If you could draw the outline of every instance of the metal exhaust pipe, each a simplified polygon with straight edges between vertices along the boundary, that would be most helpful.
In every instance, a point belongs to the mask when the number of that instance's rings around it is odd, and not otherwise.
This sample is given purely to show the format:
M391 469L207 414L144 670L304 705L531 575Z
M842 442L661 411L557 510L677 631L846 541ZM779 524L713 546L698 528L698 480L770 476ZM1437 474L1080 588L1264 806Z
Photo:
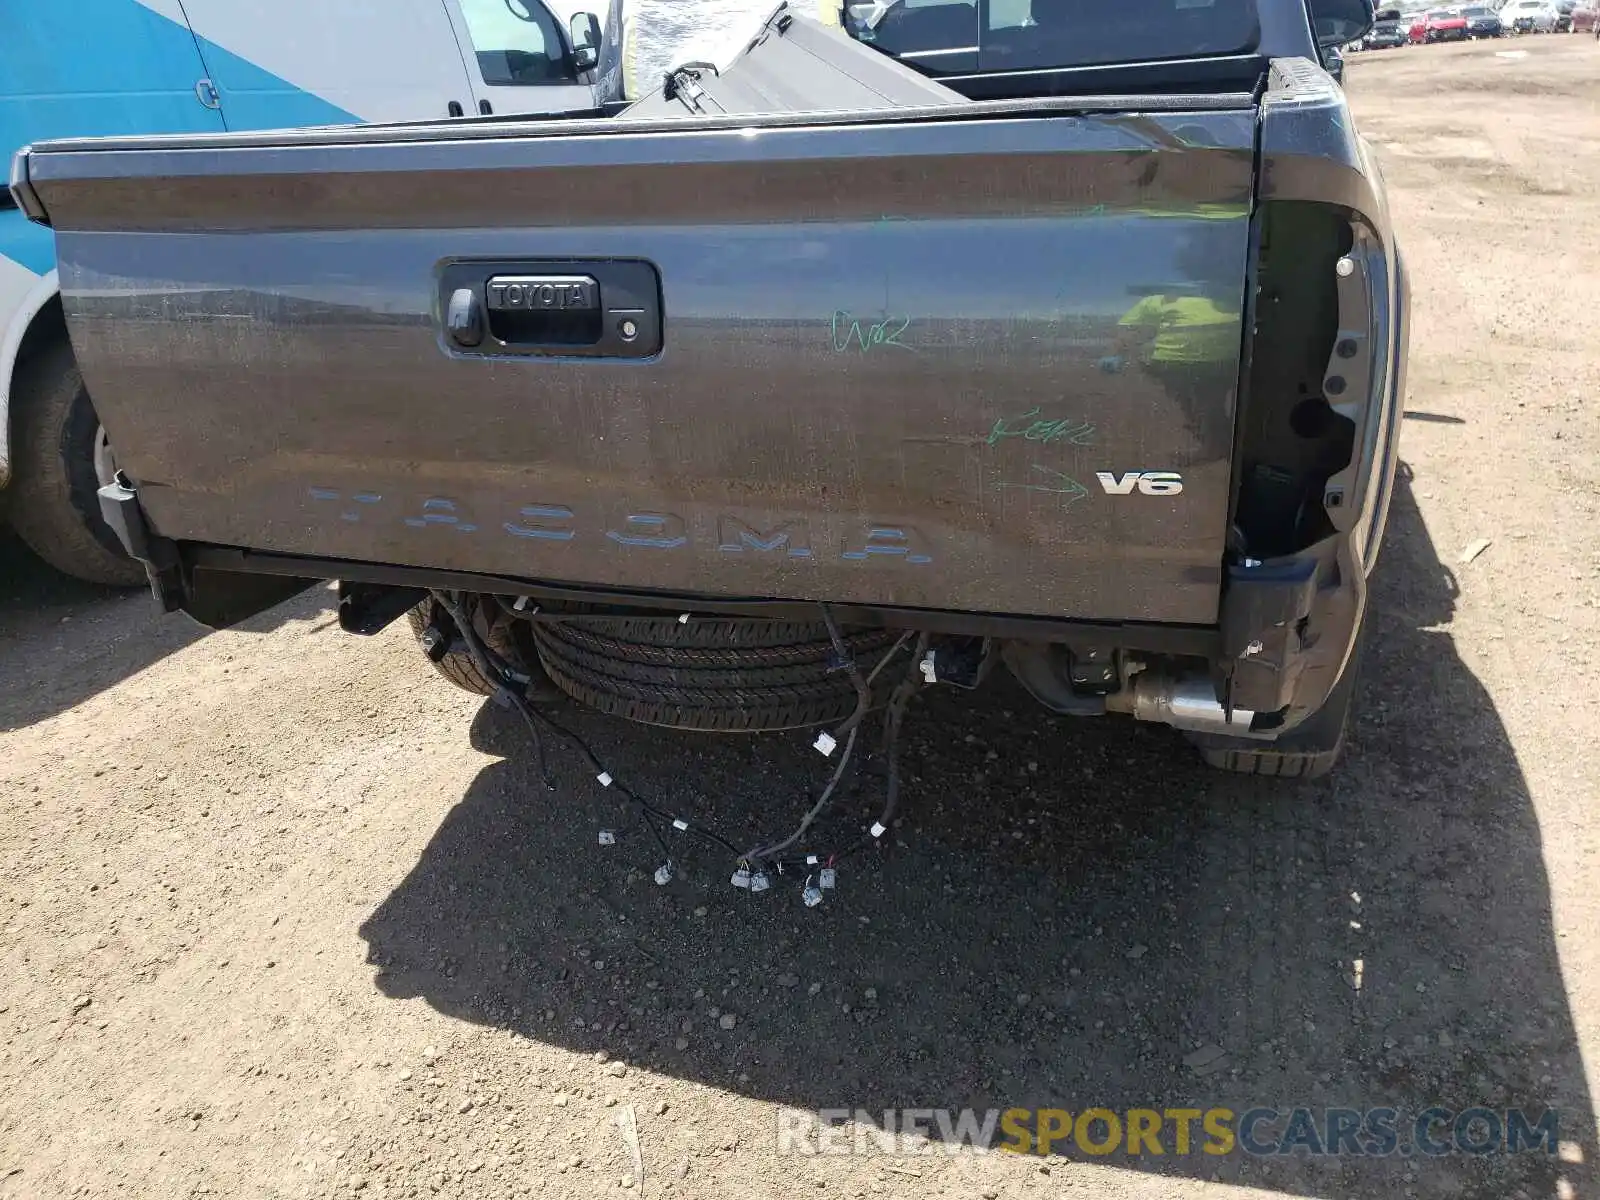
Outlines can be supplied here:
M1207 675L1195 674L1176 678L1147 670L1137 673L1123 692L1107 698L1107 708L1128 712L1137 720L1162 723L1178 729L1193 732L1250 736L1254 712L1236 708L1228 712L1218 698L1212 681Z

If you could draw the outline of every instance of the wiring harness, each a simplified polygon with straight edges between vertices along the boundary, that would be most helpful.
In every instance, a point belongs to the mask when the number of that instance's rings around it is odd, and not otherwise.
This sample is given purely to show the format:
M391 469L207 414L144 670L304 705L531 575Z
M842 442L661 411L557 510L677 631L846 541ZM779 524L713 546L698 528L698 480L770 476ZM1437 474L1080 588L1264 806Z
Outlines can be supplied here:
M827 604L820 606L834 652L834 668L847 671L858 698L854 710L836 729L819 733L812 746L828 759L844 744L825 786L789 836L742 850L714 830L661 809L618 780L581 736L530 702L524 693L530 678L493 650L475 629L461 594L435 589L433 598L448 614L477 669L497 686L496 701L519 712L533 740L540 777L553 789L555 785L546 752L546 737L554 737L576 754L602 788L636 810L664 857L654 876L658 885L670 882L677 867L665 830L686 834L716 847L735 862L732 885L760 893L772 887L772 874L805 873L801 899L810 908L823 902L824 890L836 886L838 863L881 841L893 822L901 785L898 756L899 736L908 704L925 677L918 669L927 654L930 634L916 635L912 652L884 710L879 753L886 766L884 805L864 835L827 853L797 850L825 816L855 758L863 726L872 708L872 683L914 638L910 631L902 633L865 673L850 651ZM615 844L615 830L600 830L600 845Z

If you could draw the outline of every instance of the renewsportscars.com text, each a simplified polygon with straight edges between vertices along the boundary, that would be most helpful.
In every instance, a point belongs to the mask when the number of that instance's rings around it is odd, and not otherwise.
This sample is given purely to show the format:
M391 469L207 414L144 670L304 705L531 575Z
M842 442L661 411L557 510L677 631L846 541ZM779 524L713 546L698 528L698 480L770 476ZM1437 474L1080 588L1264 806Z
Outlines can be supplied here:
M1558 1152L1560 1122L1557 1110L1428 1107L1410 1114L1387 1106L1365 1109L1256 1106L1249 1108L1059 1108L963 1110L910 1108L867 1111L862 1109L778 1110L777 1147L779 1154L813 1155L925 1154L999 1151L1022 1154L1151 1157L1203 1155L1428 1156Z

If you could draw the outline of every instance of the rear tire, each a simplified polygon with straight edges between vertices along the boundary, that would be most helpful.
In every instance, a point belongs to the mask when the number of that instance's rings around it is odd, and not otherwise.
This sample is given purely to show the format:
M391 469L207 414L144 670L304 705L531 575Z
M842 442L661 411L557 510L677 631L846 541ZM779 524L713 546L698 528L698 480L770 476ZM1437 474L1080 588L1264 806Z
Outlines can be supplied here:
M595 620L534 626L533 634L543 666L553 682L570 697L600 711L644 723L692 730L753 732L814 726L843 719L855 709L858 699L849 671L832 669L833 648L825 625L749 620L697 620L686 624L670 617ZM896 630L843 630L844 639L861 672L869 672L898 636ZM885 702L900 674L890 667L874 683L874 703Z
M68 344L62 340L33 355L17 372L11 400L17 448L9 508L11 523L20 537L40 558L65 573L92 583L130 588L146 582L144 566L128 556L101 515L97 493L102 482L96 475L96 445L102 430Z
M422 644L422 639L430 621L433 601L427 600L409 610L406 615L408 623L420 649L438 674L455 686L469 692L486 696L494 695L498 688L479 669L466 649L452 649L435 662Z
M492 651L515 669L531 676L525 695L533 703L546 703L563 698L538 666L537 658L530 645L525 652L514 623L500 618L502 614L490 601L487 620L484 600L467 597L466 602L477 633ZM422 644L424 634L433 618L434 599L428 599L410 609L406 615L407 621L425 657L443 678L462 690L482 696L495 696L499 686L480 670L469 651L456 639L456 644L436 661Z
M1239 774L1315 780L1331 773L1342 753L1359 678L1365 640L1365 613L1362 627L1346 668L1321 709L1290 733L1273 742L1213 735L1198 735L1193 739L1206 765Z

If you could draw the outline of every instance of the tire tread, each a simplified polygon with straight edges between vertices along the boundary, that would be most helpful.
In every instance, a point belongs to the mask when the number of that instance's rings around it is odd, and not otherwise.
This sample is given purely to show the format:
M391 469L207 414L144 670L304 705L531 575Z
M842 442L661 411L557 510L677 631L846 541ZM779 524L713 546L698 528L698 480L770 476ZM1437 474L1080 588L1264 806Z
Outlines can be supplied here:
M61 340L31 355L19 368L11 395L16 448L9 511L11 524L22 541L45 562L67 574L92 583L128 588L147 582L144 566L124 553L100 515L92 458L74 463L74 444L87 438L91 447L98 424L69 345Z
M435 661L423 650L424 656L437 673L453 685L467 692L492 697L498 689L479 669L469 653L463 649L448 651L441 659ZM420 650L422 637L427 627L430 601L426 600L406 612L406 617ZM496 644L496 639L490 638L491 648L505 656L506 646Z
M844 719L855 709L858 697L849 671L830 669L833 647L825 625L728 620L681 623L671 618L621 618L617 620L534 626L534 639L546 672L564 693L600 711L649 724L706 731L749 732L807 727ZM842 635L852 656L865 666L894 641L895 630L848 630ZM884 703L893 687L892 670L874 684L874 704Z

